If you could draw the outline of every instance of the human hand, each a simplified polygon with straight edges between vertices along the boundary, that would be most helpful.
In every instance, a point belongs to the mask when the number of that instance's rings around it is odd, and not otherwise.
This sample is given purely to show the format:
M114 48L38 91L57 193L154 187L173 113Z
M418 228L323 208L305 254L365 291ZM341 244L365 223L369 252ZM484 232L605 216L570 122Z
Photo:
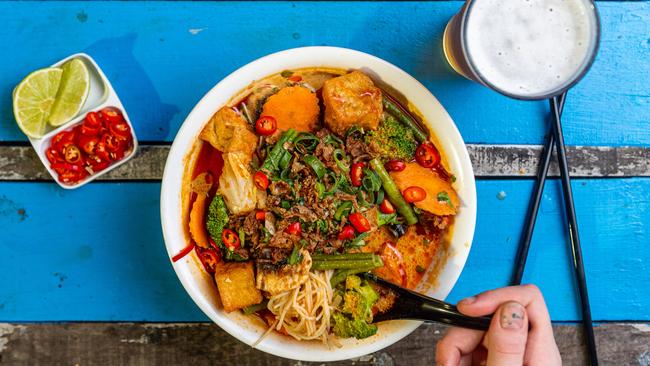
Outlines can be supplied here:
M436 362L438 366L477 365L500 366L528 365L533 366L539 365L552 366L563 364L554 337L550 319L543 297L539 289L534 284L496 289L460 301L457 306L460 312L470 316L482 316L494 314L489 330L485 332L460 328L451 328L437 345Z

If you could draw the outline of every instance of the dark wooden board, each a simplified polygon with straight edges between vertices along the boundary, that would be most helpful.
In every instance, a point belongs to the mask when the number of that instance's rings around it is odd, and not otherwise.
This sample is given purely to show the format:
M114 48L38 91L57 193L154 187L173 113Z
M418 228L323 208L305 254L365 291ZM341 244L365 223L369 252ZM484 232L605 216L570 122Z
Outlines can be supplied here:
M0 365L6 366L21 365L81 365L85 366L134 365L235 365L239 366L252 365L278 366L285 365L318 365L279 358L253 349L235 339L212 323L139 324L129 323L88 323L42 324L0 324ZM601 365L647 365L650 360L650 326L643 324L610 323L595 327ZM334 363L331 365L373 365L380 366L409 365L414 366L435 365L435 345L445 332L445 326L424 325L402 341L379 352L353 360ZM565 365L584 365L586 361L582 345L581 327L574 325L554 325L555 336Z
M650 147L621 147L577 146L568 148L568 156L572 176L589 178L610 177L633 177L650 176ZM541 152L541 145L495 145L469 144L468 149L476 177L482 178L496 177L503 178L529 178L536 175ZM161 180L166 158L169 151L169 146L145 144L141 146L136 156L125 164L97 179L99 180ZM47 180L51 178L30 146L0 146L0 181ZM549 172L553 176L559 176L555 156Z

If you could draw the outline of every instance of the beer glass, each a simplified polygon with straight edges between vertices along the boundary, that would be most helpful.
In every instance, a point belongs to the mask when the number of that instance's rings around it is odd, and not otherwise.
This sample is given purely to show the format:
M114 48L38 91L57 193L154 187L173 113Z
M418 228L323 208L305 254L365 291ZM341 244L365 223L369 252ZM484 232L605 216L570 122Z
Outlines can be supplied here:
M458 13L451 18L444 31L443 48L446 59L455 71L466 78L484 85L509 97L527 100L545 99L562 93L580 80L591 66L597 52L600 34L600 24L594 3L590 0L467 0Z

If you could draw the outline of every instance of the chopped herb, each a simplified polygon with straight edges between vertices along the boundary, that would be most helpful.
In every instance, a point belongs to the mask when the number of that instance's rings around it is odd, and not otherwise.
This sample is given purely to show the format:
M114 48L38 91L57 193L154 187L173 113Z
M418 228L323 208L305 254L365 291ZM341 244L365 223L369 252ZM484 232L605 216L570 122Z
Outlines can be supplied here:
M282 77L287 78L293 75L293 71L289 70L285 70L280 73L280 74Z
M438 202L445 203L452 208L455 208L447 192L446 191L442 191L438 193L437 198Z
M282 200L281 203L281 207L285 209L290 209L291 207L291 206L290 202L286 200Z
M242 248L245 247L245 237L244 228L242 227L241 226L238 230L238 235L240 240L240 244Z
M347 216L350 212L352 208L353 204L351 201L345 201L339 205L334 215L335 219L341 221L342 217Z
M451 175L451 180L453 184L454 181L455 183L457 179L455 175Z
M369 232L365 232L365 233L360 234L347 244L346 243L346 248L357 248L362 247L366 245L364 239L368 236Z
M250 315L259 311L267 308L267 301L264 301L261 303L249 306L244 308L243 311L245 315Z
M425 268L419 265L416 266L416 271L419 273L423 273L427 270Z

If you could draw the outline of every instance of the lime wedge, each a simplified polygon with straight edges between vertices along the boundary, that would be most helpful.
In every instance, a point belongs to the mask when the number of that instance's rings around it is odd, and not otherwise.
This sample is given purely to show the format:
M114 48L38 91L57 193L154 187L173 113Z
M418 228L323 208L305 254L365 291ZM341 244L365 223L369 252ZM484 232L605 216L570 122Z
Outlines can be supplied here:
M57 95L49 116L48 121L52 126L59 126L69 121L77 115L85 102L88 95L90 82L88 69L83 61L75 58L66 62L62 67L63 72Z
M28 75L24 80L19 83L14 92L13 99L13 109L15 118L18 126L25 134L33 138L39 138L43 136L46 131L46 122L56 98L63 72L60 68L45 68L34 72Z

